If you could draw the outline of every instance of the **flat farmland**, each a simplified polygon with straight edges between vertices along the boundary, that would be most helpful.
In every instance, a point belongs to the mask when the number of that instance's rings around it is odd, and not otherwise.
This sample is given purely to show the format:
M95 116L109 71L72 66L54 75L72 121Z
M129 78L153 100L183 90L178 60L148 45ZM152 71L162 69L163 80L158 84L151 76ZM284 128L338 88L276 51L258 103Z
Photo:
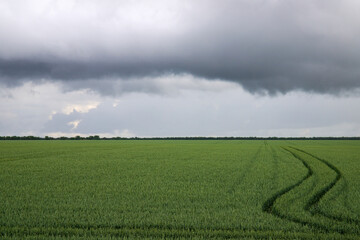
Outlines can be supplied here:
M150 239L210 239L239 239L360 239L360 140L303 140L299 141L269 140L136 140L54 141L0 141L0 239L9 239Z

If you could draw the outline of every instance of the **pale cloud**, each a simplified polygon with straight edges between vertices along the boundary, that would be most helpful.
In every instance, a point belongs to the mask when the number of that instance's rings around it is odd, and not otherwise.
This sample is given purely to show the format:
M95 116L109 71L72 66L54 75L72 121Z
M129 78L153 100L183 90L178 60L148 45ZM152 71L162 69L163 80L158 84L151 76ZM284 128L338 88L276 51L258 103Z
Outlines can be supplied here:
M76 112L85 113L89 112L91 109L95 109L101 103L99 102L88 102L90 103L80 104L72 104L68 105L64 108L63 108L61 112L68 115L73 112L76 111ZM52 112L56 114L56 111L54 111Z
M88 134L84 134L75 132L47 132L43 134L45 135L43 136L55 137L53 138L66 137L73 137L78 136L85 137L89 136Z
M2 89L4 94L0 95L0 109L1 113L0 122L0 135L27 135L30 131L35 135L43 135L41 130L46 122L53 119L54 115L58 113L69 113L75 109L75 111L86 112L92 109L102 101L101 97L84 90L80 90L68 92L63 92L60 84L52 82L43 81L36 83L28 82L23 85L14 88Z
M98 135L105 137L113 137L194 136L360 136L360 96L350 95L346 97L338 97L330 95L317 95L300 92L294 92L274 97L250 94L237 85L229 84L228 86L211 81L204 83L206 90L196 84L189 83L180 87L175 81L169 80L167 89L176 89L171 84L177 86L176 94L150 94L142 92L127 93L121 96L105 97L90 91L62 91L62 86L55 83L29 84L10 90L11 98L5 96L1 97L0 106L2 113L0 120L0 135L14 135L65 136L72 137L77 135L81 136ZM68 106L80 105L83 108L69 108L73 111L62 111Z
M58 112L53 110L49 116L48 117L49 120L52 120L53 116L54 115Z
M72 126L71 130L75 130L78 126L80 124L81 120L76 120L66 123L71 126Z
M81 91L95 92L104 96L109 96L113 97L120 96L125 94L142 92L151 94L170 95L174 96L179 94L184 90L220 91L240 86L237 83L220 80L214 80L210 81L206 78L198 77L188 74L175 74L169 73L167 74L163 74L159 76L145 77L133 78L129 79L123 78L115 78L111 77L102 79L99 81L98 79L82 80L74 80L70 82L61 83L62 90L73 92L74 90ZM96 92L92 90L96 88Z
M289 137L303 137L326 136L333 136L337 137L350 136L360 136L360 124L355 123L353 122L349 123L344 121L343 123L326 126L321 127L301 128L290 128L268 129L258 129L255 133L256 136L262 136L266 137L268 136Z
M82 119L81 123L76 129L76 134L100 135L130 137L134 136L143 137L188 136L355 136L359 135L360 117L360 97L356 96L340 97L329 95L316 95L300 92L295 92L274 97L255 95L249 94L238 86L220 91L205 91L197 89L184 89L175 95L156 95L139 92L112 98L108 97L96 108L86 113L73 112L67 115L62 113L55 114L52 120L45 124L44 132L70 132L71 130L66 124L71 121Z
M117 129L111 132L99 132L93 133L95 132L83 133L74 131L70 132L48 132L42 133L45 135L43 136L48 136L56 138L63 137L73 137L78 136L85 137L97 135L102 138L102 137L111 138L116 137L129 138L138 136L136 135L129 130L127 129L121 130L117 130Z
M195 78L190 75L169 75L151 79L139 79L137 84L152 85L161 88L158 94L151 94L141 91L137 91L135 87L133 92L128 92L121 96L109 96L105 97L95 92L84 89L65 89L61 83L44 81L34 83L28 82L21 86L13 88L4 88L0 97L0 108L1 112L0 125L0 135L25 135L31 132L33 135L43 135L49 132L45 130L45 126L50 126L55 120L58 115L69 116L63 124L58 126L60 129L50 132L59 132L66 133L67 130L73 135L80 126L79 124L74 125L73 121L83 119L81 115L96 110L102 103L110 101L113 108L118 108L124 104L129 104L128 99L139 96L148 96L149 99L156 99L160 101L167 99L180 99L184 92L194 91L203 92L220 92L239 87L237 84L220 81L211 81ZM89 130L87 134L95 133L118 135L126 137L135 136L135 132L126 127L120 128L114 124L106 131L102 131L94 132ZM106 115L115 110L109 110L103 115ZM134 107L138 108L140 103L136 103ZM78 118L72 118L76 114ZM100 120L99 125L103 124ZM72 122L69 126L68 122Z
M115 130L114 133L115 136L123 137L125 138L136 137L136 134L132 132L128 129L126 129L119 131L120 130Z

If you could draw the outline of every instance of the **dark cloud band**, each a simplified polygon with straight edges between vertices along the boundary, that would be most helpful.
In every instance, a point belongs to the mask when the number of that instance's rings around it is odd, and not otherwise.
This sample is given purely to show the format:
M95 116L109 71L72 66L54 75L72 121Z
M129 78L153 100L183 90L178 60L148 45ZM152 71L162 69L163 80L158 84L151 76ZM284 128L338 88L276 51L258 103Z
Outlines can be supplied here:
M112 9L122 9L122 5L116 1L109 1L98 8L97 15L90 15L89 19L78 17L78 9L89 7L89 11L95 11L85 3L76 6L65 16L70 16L72 21L65 21L61 11L55 7L54 11L60 14L48 24L46 14L35 16L23 12L23 18L32 22L37 17L45 21L37 23L43 28L37 28L27 36L28 30L13 17L3 17L4 23L0 29L0 41L5 43L0 49L0 81L7 86L17 85L27 80L49 79L69 84L73 81L83 81L85 89L89 80L102 81L109 78L130 80L136 78L185 73L209 79L217 79L236 82L251 92L265 91L271 93L286 92L298 89L308 91L327 93L336 93L360 87L360 50L357 40L360 36L357 30L359 18L352 9L358 6L357 2L349 0L340 2L331 0L325 4L321 1L240 1L227 0L219 4L212 1L186 2L187 6L174 6L166 13L167 3L158 4L153 10L172 16L162 21L152 15L143 21L134 22L127 12L112 12L106 22L101 16ZM55 23L61 26L59 30L50 28ZM141 14L145 10L134 7ZM90 85L96 91L98 85ZM150 22L150 31L146 20Z

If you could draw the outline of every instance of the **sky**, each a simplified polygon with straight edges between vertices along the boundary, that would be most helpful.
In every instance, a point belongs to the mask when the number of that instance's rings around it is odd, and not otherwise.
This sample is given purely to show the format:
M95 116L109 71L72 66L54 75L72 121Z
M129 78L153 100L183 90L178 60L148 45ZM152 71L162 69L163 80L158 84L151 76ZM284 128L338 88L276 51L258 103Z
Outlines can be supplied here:
M297 136L360 136L360 2L356 0L224 0L220 1L208 0L151 0L137 1L105 0L2 0L0 4L0 135L81 136L97 135L109 137L226 136Z

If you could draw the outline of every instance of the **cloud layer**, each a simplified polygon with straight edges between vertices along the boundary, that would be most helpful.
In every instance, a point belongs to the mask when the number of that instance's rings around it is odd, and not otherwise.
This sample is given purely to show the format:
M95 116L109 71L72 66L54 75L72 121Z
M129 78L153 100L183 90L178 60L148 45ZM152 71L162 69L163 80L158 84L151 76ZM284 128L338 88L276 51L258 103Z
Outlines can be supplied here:
M179 1L71 1L40 1L10 0L0 2L0 82L7 86L16 86L30 80L34 81L43 80L59 81L70 88L89 88L103 94L117 94L122 91L113 91L118 81L136 81L164 76L183 75L193 76L213 80L223 80L237 82L250 92L284 93L295 90L325 93L338 93L360 87L360 46L357 41L360 37L360 2L355 0L330 1L312 0L271 0ZM146 84L131 84L127 83L120 84L124 91L142 90ZM145 87L147 92L158 91L156 87ZM122 86L131 86L128 90Z
M152 94L135 92L117 97L110 96L104 97L90 91L82 91L62 92L59 88L58 83L51 83L35 84L29 83L0 92L0 135L73 136L79 135L122 136L126 137L135 136L143 137L160 136L164 137L169 136L360 136L360 97L349 96L341 98L329 95L317 95L300 92L294 92L274 97L254 95L244 91L240 86L231 83L208 81L208 91L188 87L204 80L194 79L185 86L178 86L181 91L177 94Z

